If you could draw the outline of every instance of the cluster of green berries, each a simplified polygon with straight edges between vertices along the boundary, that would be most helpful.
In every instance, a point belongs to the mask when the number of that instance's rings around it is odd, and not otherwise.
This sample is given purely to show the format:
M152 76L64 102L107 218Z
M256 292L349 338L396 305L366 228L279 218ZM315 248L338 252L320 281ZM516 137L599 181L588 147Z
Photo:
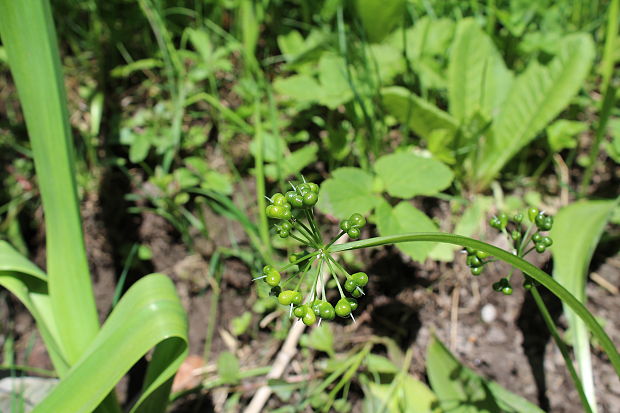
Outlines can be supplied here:
M345 283L345 289L350 292L353 297L342 297L335 306L325 300L315 299L311 303L303 304L303 296L300 291L290 290L284 290L280 287L281 275L272 265L266 265L263 269L263 279L268 285L272 287L270 294L277 297L279 304L292 307L292 314L302 320L305 324L309 326L313 324L319 319L332 320L337 316L345 318L350 316L352 312L358 308L358 302L354 297L360 297L363 293L362 289L368 282L368 278L367 274L360 272L351 275Z
M266 215L270 218L282 220L287 220L292 218L292 208L304 209L308 209L316 205L318 198L318 194L319 188L317 184L309 182L305 182L297 186L294 190L286 192L286 194L278 193L274 194L270 200L272 204L266 207Z
M359 238L361 232L361 228L366 224L366 220L362 215L358 213L353 213L349 218L344 220L340 222L340 229L344 232L348 234L351 239L355 239Z
M467 256L466 263L470 268L471 274L475 276L479 276L482 272L485 264L488 262L489 254L485 252L480 250L476 250L468 247L466 250Z
M533 250L539 253L545 252L553 243L552 239L547 235L543 233L552 229L553 223L553 217L548 215L534 207L527 209L527 217L530 223L526 230L524 223L525 215L522 213L517 213L510 219L507 214L501 213L491 218L489 222L490 226L506 234L513 244L515 256L523 257ZM482 270L482 266L489 261L484 260L489 256L485 253L467 248L467 263L470 267L473 275L479 275ZM512 270L510 275L501 279L493 284L493 289L506 295L511 295L513 291L510 281ZM529 289L536 284L533 279L525 274L524 288Z
M548 235L541 234L552 229L553 223L553 217L548 215L534 207L528 209L527 214L530 221L536 229L536 232L532 234L529 240L524 239L530 233L530 229L524 231L522 225L525 216L521 213L514 215L510 221L506 213L501 213L497 216L493 217L489 222L492 227L505 232L511 227L510 236L514 244L515 248L518 252L524 252L523 248L530 241L534 244L533 249L540 253L546 252L544 251L554 243ZM526 251L523 255L528 253Z
M504 277L505 278L501 278L498 282L495 282L492 286L493 290L497 292L501 292L505 295L510 295L514 292L513 291L512 287L508 278Z
M362 215L355 213L340 223L341 232L330 242L324 243L315 218L311 209L317 203L319 188L317 184L305 181L296 186L291 184L293 189L284 194L276 193L269 199L271 204L266 207L266 215L270 218L277 220L274 224L276 233L282 238L290 237L301 242L306 252L289 255L289 263L282 270L298 265L296 273L282 282L282 277L279 271L271 265L267 265L263 268L262 275L255 279L263 279L271 288L270 295L276 297L281 305L290 306L290 313L309 326L320 320L333 320L336 316L349 317L359 307L356 299L365 294L363 289L368 283L368 275L360 271L351 275L330 255L329 248L334 242L345 234L354 239L359 238L361 229L367 222ZM340 298L334 305L326 299L325 285L323 283L321 294L318 293L318 281L321 268L328 267L338 286ZM308 286L304 281L314 263L318 263L313 284L310 289L312 293L306 300L300 290ZM293 289L286 289L286 285L297 277L297 286ZM343 287L340 283L337 273L347 276Z

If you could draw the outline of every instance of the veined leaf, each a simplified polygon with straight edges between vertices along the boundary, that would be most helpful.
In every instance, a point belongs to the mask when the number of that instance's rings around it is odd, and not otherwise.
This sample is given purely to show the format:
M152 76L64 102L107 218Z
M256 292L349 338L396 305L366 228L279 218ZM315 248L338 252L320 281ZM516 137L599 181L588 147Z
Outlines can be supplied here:
M479 151L482 155L476 163L475 173L478 189L486 187L507 162L521 149L526 145L569 104L571 98L577 94L590 70L595 52L593 41L588 34L578 33L566 37L562 43L561 52L546 67L535 61L529 65L525 72L515 79L500 112L492 126L492 131L487 141L482 143Z
M32 413L56 412L89 413L110 393L121 378L135 363L151 349L155 347L147 373L141 397L129 412L163 412L166 407L170 380L187 354L187 319L172 282L164 274L152 274L141 279L131 287L121 299L103 326L99 333L80 359L58 385L41 404L34 409Z
M356 9L368 38L372 42L379 42L393 30L399 23L403 21L402 17L405 11L406 0L393 0L389 1L379 0L355 0Z
M375 211L375 218L378 229L381 236L385 236L405 233L410 232L436 232L437 228L431 219L421 211L409 203L404 201L399 203L396 207L392 208L385 200L381 200ZM396 245L398 248L413 259L419 262L423 262L431 250L435 247L436 243L426 242L417 242L415 243L404 243Z
M544 413L541 409L522 398L510 392L492 381L484 379L458 361L450 352L437 338L433 338L427 347L427 371L432 388L445 411L456 413L466 412L468 413L479 412L494 413L498 412L515 413Z
M428 141L432 139L437 130L446 130L450 137L449 140L444 139L444 143L449 143L458 127L457 121L451 116L437 107L402 87L395 86L385 88L381 90L383 104L389 113L397 118L400 122L405 123L417 134Z
M448 69L449 85L448 92L449 96L450 112L459 122L463 123L478 112L487 119L491 119L497 109L505 99L513 79L512 72L507 68L489 36L481 30L474 19L463 19L457 26L455 39L452 48Z
M452 182L453 176L451 169L435 159L422 157L411 153L395 153L380 157L374 165L375 170L384 183L387 192L392 196L406 199L414 197L416 195L433 195L449 187Z
M554 225L550 235L555 242L551 249L554 261L553 277L581 302L585 301L585 284L588 277L588 268L592 255L605 226L618 202L612 201L585 201L572 204L560 210L555 217ZM584 390L591 406L595 409L596 403L592 373L591 359L588 330L586 326L570 308L564 305L564 310L573 333L572 340ZM575 235L575 223L579 223L579 234Z

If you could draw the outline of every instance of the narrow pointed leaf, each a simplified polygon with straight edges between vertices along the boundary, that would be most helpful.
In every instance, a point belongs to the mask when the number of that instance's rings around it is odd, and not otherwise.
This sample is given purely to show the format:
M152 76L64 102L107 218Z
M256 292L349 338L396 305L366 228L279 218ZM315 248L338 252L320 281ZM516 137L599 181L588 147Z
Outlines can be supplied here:
M554 260L554 267L553 272L554 278L581 302L585 301L585 286L589 273L588 268L595 248L606 224L618 202L610 201L584 201L567 206L560 210L556 216L553 228L550 234L555 243L551 249ZM564 304L564 310L573 333L572 341L585 393L591 406L596 409L595 387L593 382L589 336L587 327L569 307ZM575 223L579 223L579 234L575 236Z
M114 388L118 382L138 360L155 347L142 395L131 412L163 412L166 406L168 385L171 379L187 353L187 321L185 313L170 279L161 274L153 274L143 278L131 287L119 302L95 339L78 362L72 368L68 374L41 404L35 408L34 413L59 412L87 413L92 411ZM140 407L148 405L148 409Z
M76 190L72 140L55 31L48 0L0 0L0 34L6 50L12 75L16 85L30 138L45 216L46 232L48 286L52 312L55 319L62 320L57 326L62 347L69 363L76 361L96 334L99 327L86 257Z

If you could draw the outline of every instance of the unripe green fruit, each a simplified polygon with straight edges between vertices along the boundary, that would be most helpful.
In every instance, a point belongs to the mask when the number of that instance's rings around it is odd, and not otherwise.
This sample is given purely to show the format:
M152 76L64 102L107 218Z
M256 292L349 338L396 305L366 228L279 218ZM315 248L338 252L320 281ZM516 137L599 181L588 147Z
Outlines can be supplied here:
M351 278L349 279L347 279L344 285L345 290L349 292L351 292L357 288L357 283Z
M534 223L537 215L538 215L539 211L538 208L532 207L531 206L528 210L528 217L531 222Z
M351 275L351 279L358 285L356 286L362 287L366 286L368 282L368 276L366 273L362 272L358 272Z
M352 291L351 290L351 295L356 298L362 297L363 293L361 289L362 288L357 287Z
M278 297L278 302L282 305L289 305L294 302L293 301L293 300L296 296L297 292L292 290L285 290L280 293Z
M348 317L351 313L351 305L347 299L345 298L341 298L337 303L335 307L335 313L340 317Z
M316 316L314 312L312 311L307 311L305 315L303 316L302 320L305 325L309 326L313 325L316 321Z
M308 310L308 307L304 305L302 305L295 308L294 307L293 313L296 317L300 318L304 317Z
M318 199L318 195L314 192L307 192L303 197L303 204L306 206L313 206L317 203Z
M320 306L320 317L324 319L331 320L335 319L335 310L333 306L328 302L322 302Z
M346 299L350 305L351 311L355 311L358 307L358 301L353 298L349 298L351 297L347 298Z
M352 226L359 228L363 227L366 223L365 219L362 215L358 213L353 213L349 219L349 222L350 220Z
M472 267L470 270L472 275L477 276L481 274L483 270L484 267L482 266L478 266L480 267Z
M340 222L340 228L341 230L346 232L350 230L351 228L351 222L348 220L344 220Z
M354 227L351 227L347 232L350 238L355 239L359 238L360 234L360 230L358 228Z

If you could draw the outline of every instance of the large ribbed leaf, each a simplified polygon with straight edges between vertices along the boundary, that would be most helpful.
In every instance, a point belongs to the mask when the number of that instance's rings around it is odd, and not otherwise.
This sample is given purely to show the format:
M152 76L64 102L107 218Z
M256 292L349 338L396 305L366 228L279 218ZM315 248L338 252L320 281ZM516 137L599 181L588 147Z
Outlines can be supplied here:
M613 201L584 201L567 206L560 210L556 216L554 225L550 235L555 242L551 249L554 260L553 277L581 302L585 300L585 284L589 274L588 268L592 255L605 226L613 210L617 203ZM593 382L589 338L587 327L571 309L565 305L564 310L573 333L571 337L584 389L592 408L596 410L596 402ZM579 230L577 235L575 229L575 223L579 223Z
M472 19L464 19L458 23L454 42L452 46L448 70L449 81L448 86L450 112L461 124L469 119L477 112L490 120L497 109L506 97L513 80L512 72L507 69L502 58L495 47L490 37L480 29L477 23Z
M396 27L399 23L403 22L403 15L405 11L406 0L393 0L389 1L381 0L355 0L355 8L368 38L372 42L379 42Z
M34 413L59 412L88 413L97 407L133 365L151 349L155 348L147 373L142 395L130 412L165 412L171 379L187 353L187 322L186 315L170 279L162 274L152 274L141 279L131 287L118 303L95 339L82 357L43 402L35 408Z
M441 130L445 131L451 136L454 134L458 126L456 120L447 113L420 97L412 93L408 90L402 87L395 86L381 89L382 101L387 111L401 122L406 124L417 134L425 139L432 139L433 134Z
M580 33L567 36L558 47L559 53L548 65L542 65L537 62L531 63L523 74L519 75L514 81L500 112L492 126L492 132L486 142L482 142L481 156L475 172L478 189L486 187L507 162L522 148L535 138L538 133L566 107L582 86L586 77L590 71L595 51L591 36Z
M70 364L78 359L97 333L99 326L84 245L75 181L72 139L55 32L48 0L0 0L0 32L7 54L11 72L17 88L30 139L45 216L48 284L51 312L57 321L58 339L63 349L63 353Z

